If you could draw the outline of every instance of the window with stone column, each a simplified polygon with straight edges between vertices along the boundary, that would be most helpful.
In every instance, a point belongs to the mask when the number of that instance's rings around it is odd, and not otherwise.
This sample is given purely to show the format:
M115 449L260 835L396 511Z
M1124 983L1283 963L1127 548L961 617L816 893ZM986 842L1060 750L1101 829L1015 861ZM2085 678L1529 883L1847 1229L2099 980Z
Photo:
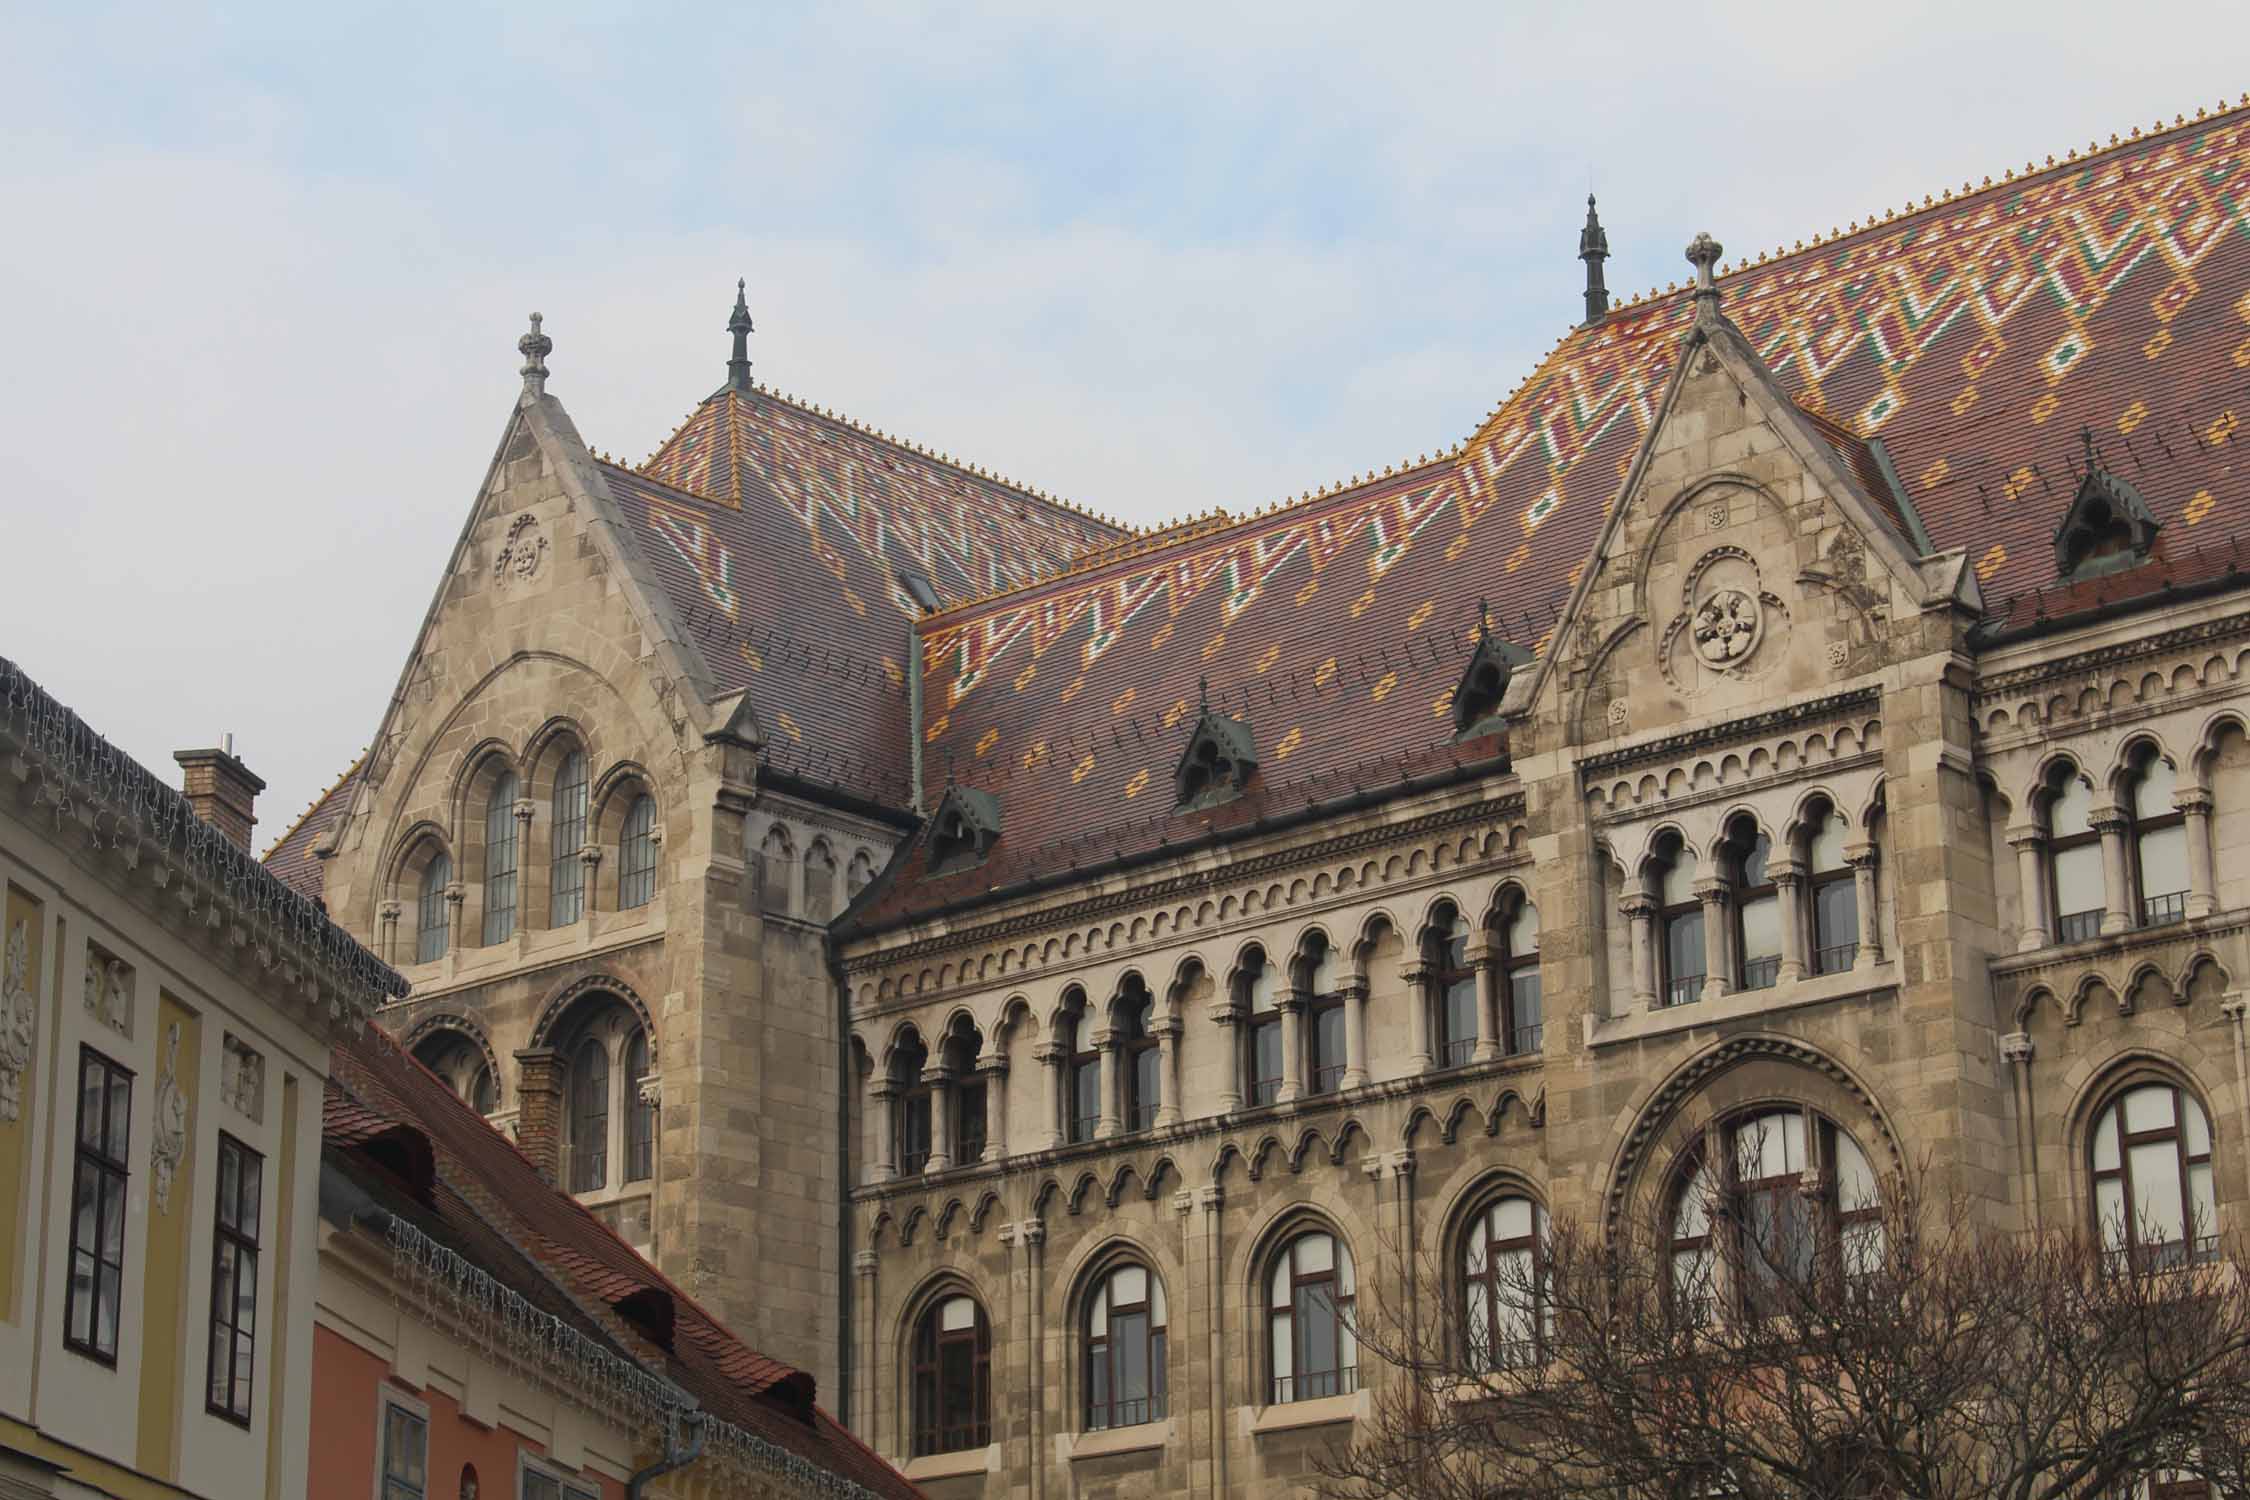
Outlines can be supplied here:
M930 1164L939 1170L974 1164L982 1160L987 1143L988 1088L978 1068L984 1049L984 1034L966 1014L955 1015L941 1042L931 1102L932 1140Z
M1279 1008L1280 976L1279 968L1268 960L1262 948L1253 948L1246 953L1234 978L1238 1010L1241 1015L1243 1098L1251 1106L1272 1103L1278 1098L1284 1076L1282 1015Z
M1341 950L1317 929L1304 938L1296 962L1296 984L1304 1003L1303 1031L1306 1052L1305 1075L1309 1094L1333 1093L1341 1087L1349 1063L1347 1033L1348 1017L1344 982L1349 971Z
M628 800L619 838L618 879L618 909L623 912L647 905L654 897L657 878L658 856L657 808L654 798L645 791L639 791Z
M490 783L484 806L482 905L482 943L487 947L509 940L517 928L518 863L520 846L517 809L519 781L513 769L500 769Z
M2128 764L2125 786L2127 809L2132 822L2129 836L2138 925L2155 928L2186 920L2190 887L2187 818L2177 802L2177 769L2152 742L2136 748Z
M585 753L573 747L562 755L555 772L549 827L549 926L562 927L578 922L585 913L586 864L582 853L589 839L590 788Z
M2169 1077L2143 1077L2115 1090L2096 1115L2088 1151L2094 1223L2104 1250L2117 1264L2145 1272L2211 1260L2217 1256L2218 1230L2212 1134L2208 1115L2195 1095Z
M2093 822L2094 807L2092 785L2074 763L2063 760L2049 772L2040 801L2045 835L2049 909L2055 916L2054 940L2063 943L2084 941L2099 935L2108 902L2100 835Z
M1113 1008L1115 1039L1124 1096L1122 1107L1123 1128L1130 1133L1153 1129L1163 1102L1162 1045L1158 1035L1156 1001L1139 975L1128 975Z
M1723 854L1733 886L1731 904L1733 908L1737 988L1755 990L1773 987L1780 979L1783 954L1782 926L1785 918L1779 889L1770 872L1772 843L1753 818L1742 814L1729 823Z
M983 1447L991 1442L990 1389L991 1333L983 1307L969 1295L953 1291L932 1302L917 1320L911 1346L910 1390L913 1456L922 1456Z
M808 848L805 861L805 915L807 920L826 924L836 913L837 863L833 852L825 838L816 838Z
M1659 1004L1671 1007L1700 999L1707 977L1707 935L1702 904L1695 889L1698 870L1696 854L1677 833L1669 833L1660 840L1646 876L1657 897L1656 944L1660 964Z
M433 834L417 839L400 865L400 885L407 887L413 894L411 947L408 962L433 963L445 955L450 943L456 895L454 891L454 865L449 853Z
M932 1089L925 1079L930 1053L919 1032L909 1026L894 1043L889 1074L893 1119L894 1158L901 1176L921 1175L928 1163L933 1145Z
M1478 975L1469 951L1477 932L1455 902L1441 901L1433 909L1423 935L1424 962L1427 970L1427 998L1440 1068L1462 1066L1473 1060L1479 1036L1479 1010Z
M1540 966L1540 915L1537 907L1521 889L1512 887L1502 894L1499 917L1501 1026L1508 1056L1540 1053L1543 1045L1543 995Z
M1810 925L1813 932L1813 971L1817 974L1837 973L1852 967L1857 959L1860 928L1857 882L1846 855L1850 828L1848 820L1824 799L1808 808L1805 859Z

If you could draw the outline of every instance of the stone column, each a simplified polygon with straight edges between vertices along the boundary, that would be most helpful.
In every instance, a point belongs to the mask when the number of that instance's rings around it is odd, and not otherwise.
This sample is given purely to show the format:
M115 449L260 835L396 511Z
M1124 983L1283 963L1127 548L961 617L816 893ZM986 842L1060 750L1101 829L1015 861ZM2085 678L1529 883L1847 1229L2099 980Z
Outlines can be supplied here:
M1196 1196L1203 1234L1204 1291L1208 1373L1207 1424L1211 1466L1209 1495L1220 1496L1227 1494L1227 1447L1232 1435L1225 1420L1227 1381L1224 1307L1227 1279L1221 1239L1221 1214L1224 1198L1223 1189L1215 1183L1198 1189ZM1252 1397L1252 1405L1265 1405L1260 1392ZM1254 1322L1263 1338L1262 1317Z
M1370 987L1366 978L1355 976L1344 981L1342 988L1345 1006L1346 1064L1341 1081L1341 1088L1350 1089L1364 1086L1371 1080L1367 1064L1366 1024Z
M598 874L603 852L599 844L587 843L576 852L583 869L580 922L584 922L597 908L597 895L600 888Z
M2232 1024L2232 1029L2237 1072L2237 1092L2244 1130L2250 1133L2250 1036L2246 1036L2246 1022L2250 1022L2250 991L2236 990L2222 996L2221 1011Z
M1417 960L1402 967L1402 976L1412 1003L1412 1028L1413 1050L1408 1059L1408 1073L1415 1074L1430 1071L1434 1065L1433 1016L1435 1001L1431 993L1431 969L1425 961Z
M1182 1023L1176 1018L1166 1017L1157 1021L1152 1028L1159 1047L1159 1082L1160 1096L1154 1118L1154 1127L1160 1129L1178 1124L1182 1116L1179 1097L1178 1042L1183 1030Z
M1306 1003L1303 992L1291 988L1280 993L1278 1003L1282 1018L1283 1054L1282 1080L1276 1095L1276 1102L1287 1102L1299 1099L1304 1094L1303 1060L1303 1022Z
M2033 1040L2028 1033L2018 1031L2000 1036L2001 1053L2010 1065L2013 1103L2015 1111L2019 1176L2025 1186L2025 1200L2030 1210L2030 1227L2040 1227L2043 1221L2040 1187L2036 1168L2035 1122L2030 1095L2030 1069L2034 1048Z
M953 1165L952 1156L953 1076L951 1070L937 1065L923 1069L920 1080L930 1091L931 1147L923 1169L926 1174L946 1171Z
M1048 1456L1045 1435L1046 1397L1045 1363L1044 1220L1030 1217L1017 1224L1017 1239L1025 1249L1028 1273L1029 1315L1028 1371L1034 1379L1028 1384L1029 1462L1034 1500L1044 1494Z
M1070 1049L1060 1042L1049 1041L1039 1045L1033 1056L1047 1071L1049 1106L1049 1120L1043 1149L1057 1149L1067 1141L1067 1124L1070 1106L1067 1069L1070 1056Z
M877 1379L876 1364L878 1322L876 1305L878 1256L873 1250L861 1249L854 1254L854 1266L857 1278L854 1334L857 1346L853 1383L846 1399L851 1403L844 1420L872 1446L881 1451L884 1440L876 1425L877 1411L873 1395Z
M1632 962L1632 1011L1643 1013L1653 1010L1657 1004L1658 969L1655 946L1655 918L1659 907L1654 897L1644 891L1626 895L1619 903L1619 912L1629 921Z
M869 1093L875 1104L876 1137L869 1179L873 1183L887 1182L897 1176L896 1144L898 1137L898 1101L900 1090L894 1081L883 1077L870 1086Z
M1486 934L1481 934L1465 948L1465 955L1475 970L1479 1003L1479 1033L1472 1055L1472 1061L1480 1063L1498 1060L1504 1055L1501 1025L1499 946Z
M1781 948L1777 985L1787 985L1802 979L1809 972L1806 960L1806 872L1804 866L1791 860L1771 859L1766 871L1776 887Z
M1704 1000L1719 999L1734 989L1731 955L1733 946L1729 904L1732 889L1722 877L1705 876L1694 881L1693 891L1702 908L1706 952L1705 957L1706 975L1700 998Z
M2021 915L2021 928L2017 946L2018 952L2028 952L2047 946L2051 941L2054 928L2048 908L2049 893L2045 867L2045 831L2034 824L2010 825L2005 839L2016 852L2018 861Z
M2190 919L2208 917L2217 909L2212 828L2214 800L2210 791L2189 787L2176 793L2173 803L2183 816L2186 835L2189 887L2185 910Z
M2094 808L2089 820L2100 836L2105 884L2105 910L2100 926L2101 935L2108 935L2129 931L2136 925L2126 839L2130 824L2129 817L2123 809L2112 804Z
M1881 926L1877 875L1879 850L1873 842L1856 842L1847 845L1844 852L1846 863L1853 870L1858 922L1858 947L1854 968L1867 968L1882 961Z
M1009 1062L1005 1056L993 1056L980 1060L976 1070L985 1083L987 1107L987 1142L981 1159L987 1163L995 1163L1004 1159L1008 1151L1008 1098Z
M457 880L447 884L442 895L446 904L448 925L445 955L449 959L464 946L474 947L464 930L467 888L463 882Z
M548 907L548 872L546 863L533 859L530 832L536 805L528 798L519 798L512 807L516 827L517 909L514 936L520 939L531 926L530 918L536 911L543 926Z
M519 1070L516 1091L518 1110L518 1146L547 1182L558 1182L562 1139L562 1087L563 1059L553 1048L543 1047L519 1050L514 1054Z
M1122 1131L1120 1041L1115 1028L1103 1027L1093 1032L1089 1040L1097 1056L1099 1113L1095 1135L1098 1140L1117 1136Z
M398 948L397 931L403 907L400 901L394 899L381 902L378 909L380 929L380 952L384 959L395 966L402 964L402 956ZM413 958L407 957L403 960L410 963Z
M1224 1049L1226 1064L1222 1070L1216 1106L1222 1115L1231 1114L1242 1108L1241 1080L1243 1075L1242 1034L1238 1029L1242 1016L1231 1003L1215 1003L1208 1009L1208 1019L1221 1030L1226 1044Z

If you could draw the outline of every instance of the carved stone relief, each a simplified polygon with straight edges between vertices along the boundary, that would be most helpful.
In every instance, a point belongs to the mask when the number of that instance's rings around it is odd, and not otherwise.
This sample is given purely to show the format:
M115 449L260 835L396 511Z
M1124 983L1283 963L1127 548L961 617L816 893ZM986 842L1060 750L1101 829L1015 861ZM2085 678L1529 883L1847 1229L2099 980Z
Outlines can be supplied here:
M494 578L501 582L528 582L536 577L541 568L548 545L543 529L535 516L525 512L512 522L505 541L494 560Z
M263 1059L261 1054L231 1033L226 1033L223 1040L219 1090L222 1103L254 1123L262 1119L263 1085Z
M89 943L83 986L83 1002L87 1016L128 1038L132 1037L134 974L132 967L113 957L97 946Z
M0 953L0 1120L18 1120L21 1106L21 1081L35 1054L37 1014L34 977L29 974L30 932L28 920L19 919L6 936L4 953Z
M155 1118L151 1155L155 1203L160 1212L169 1213L169 1197L174 1178L186 1148L189 1120L188 1101L178 1082L181 1027L176 1021L165 1028L164 1055L155 1093Z
M1780 653L1760 650L1769 636L1787 629L1788 611L1781 600L1762 586L1758 562L1740 547L1719 546L1704 554L1690 572L1681 608L1665 629L1658 650L1659 664L1667 680L1685 696L1694 696L1724 678L1747 678L1761 675L1779 659Z

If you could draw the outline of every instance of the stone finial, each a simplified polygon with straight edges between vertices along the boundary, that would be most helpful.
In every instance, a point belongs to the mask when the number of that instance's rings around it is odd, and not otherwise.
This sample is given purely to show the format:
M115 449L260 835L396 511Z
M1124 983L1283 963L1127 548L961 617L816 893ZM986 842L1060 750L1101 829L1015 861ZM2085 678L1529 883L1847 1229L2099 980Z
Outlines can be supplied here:
M1723 246L1707 232L1699 232L1686 248L1685 257L1696 269L1696 296L1715 299L1718 295L1714 280L1715 268L1723 252Z
M1584 323L1590 325L1601 320L1608 310L1609 300L1602 267L1610 253L1605 232L1597 216L1595 196L1590 193L1587 202L1588 213L1580 236L1579 257L1586 265L1585 308Z
M732 337L732 350L728 365L727 388L747 393L752 389L751 364L747 350L747 337L755 329L746 302L746 280L738 277L737 296L727 328Z
M530 329L518 342L518 347L526 361L520 372L524 379L524 394L529 397L543 397L548 373L544 358L553 350L553 340L541 331L542 315L535 311L530 314Z

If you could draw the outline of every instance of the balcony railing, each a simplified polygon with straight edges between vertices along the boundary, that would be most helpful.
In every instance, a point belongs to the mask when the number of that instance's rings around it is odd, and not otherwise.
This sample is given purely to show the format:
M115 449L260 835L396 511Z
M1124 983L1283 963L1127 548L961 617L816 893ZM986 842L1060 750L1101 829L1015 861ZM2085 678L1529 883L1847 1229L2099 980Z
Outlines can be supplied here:
M1851 968L1856 960L1859 944L1855 941L1828 945L1818 948L1815 953L1815 973L1823 975L1842 972Z
M1510 1055L1522 1055L1539 1052L1543 1045L1543 1025L1535 1023L1513 1028L1510 1034Z
M900 1154L900 1175L910 1175L923 1173L930 1153L927 1147L903 1149Z
M1345 1070L1342 1064L1316 1066L1312 1071L1311 1091L1315 1094L1324 1094L1336 1092L1340 1087L1343 1074Z
M2105 1250L2105 1263L2112 1272L2161 1272L2193 1265L2212 1264L2219 1258L2219 1235L2213 1233L2174 1240L2155 1245L2119 1246Z
M1743 989L1756 990L1772 987L1778 982L1781 959L1777 956L1745 960L1743 967Z
M2147 928L2161 927L2185 921L2187 893L2183 891L2144 897L2140 904L2140 923Z
M1359 1373L1355 1364L1337 1370L1308 1372L1294 1376L1274 1376L1271 1382L1271 1400L1274 1405L1356 1393L1359 1388Z
M1071 1123L1070 1138L1072 1142L1085 1142L1095 1139L1099 1124L1099 1115L1073 1116Z
M1250 1096L1249 1102L1253 1105L1261 1105L1273 1103L1277 1099L1282 1080L1278 1077L1259 1077L1251 1080L1249 1092Z
M1473 1059L1477 1040L1474 1036L1446 1041L1442 1049L1441 1062L1444 1067L1464 1066Z
M1700 997L1707 976L1700 973L1673 977L1666 985L1662 1000L1663 1006L1670 1007L1692 1003Z
M1167 1397L1163 1392L1148 1397L1138 1398L1123 1398L1093 1405L1088 1414L1087 1430L1098 1430L1139 1425L1164 1420L1168 1413Z
M2057 941L2061 943L2074 943L2089 940L2098 936L2104 913L2101 909L2063 914L2058 921Z

